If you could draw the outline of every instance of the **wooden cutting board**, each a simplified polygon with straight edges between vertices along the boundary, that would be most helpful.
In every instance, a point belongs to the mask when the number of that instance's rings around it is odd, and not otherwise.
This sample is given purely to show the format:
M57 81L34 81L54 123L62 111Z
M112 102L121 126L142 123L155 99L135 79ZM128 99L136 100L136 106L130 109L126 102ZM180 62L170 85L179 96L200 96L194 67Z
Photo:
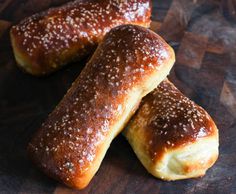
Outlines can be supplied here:
M236 39L235 0L153 0L152 29L162 35L176 50L177 61L171 73L170 78L186 95L202 106L212 115L218 126L220 134L220 155L216 164L207 173L203 178L171 182L167 182L156 179L148 174L136 157L126 140L121 135L116 138L108 151L100 169L88 187L82 191L72 190L50 179L35 168L28 159L25 150L28 141L33 133L61 99L73 81L78 75L85 64L86 60L71 65L50 76L42 78L36 78L21 72L16 66L9 40L9 27L24 17L56 5L61 4L67 0L0 0L0 193L87 193L104 194L108 193L147 194L170 194L174 193L179 194L200 193L213 194L217 193L232 194L236 193Z

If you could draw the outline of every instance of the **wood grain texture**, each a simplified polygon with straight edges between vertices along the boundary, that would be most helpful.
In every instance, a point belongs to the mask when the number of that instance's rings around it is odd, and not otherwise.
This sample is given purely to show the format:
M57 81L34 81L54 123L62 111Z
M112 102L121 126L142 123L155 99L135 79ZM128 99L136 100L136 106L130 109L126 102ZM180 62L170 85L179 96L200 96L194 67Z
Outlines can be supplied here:
M218 161L207 173L203 178L172 182L166 182L158 180L149 175L138 160L124 137L118 136L112 144L103 162L101 167L89 186L85 190L77 191L69 189L48 178L34 167L28 159L25 148L33 133L61 99L73 81L78 75L85 64L86 60L81 62L81 67L72 64L49 77L41 78L35 78L21 72L16 66L10 44L8 32L9 28L4 25L4 29L0 30L3 34L0 38L0 166L0 193L81 193L102 194L106 193L123 194L148 194L179 194L200 193L215 194L228 193L232 194L236 193L236 114L235 110L236 90L236 24L234 12L235 0L153 0L152 27L156 32L160 32L175 49L177 56L184 59L184 63L178 60L170 76L170 80L189 97L208 111L216 122L220 135L220 155ZM52 0L48 1L30 0L0 0L0 20L5 21L9 24L13 24L28 15L65 2L67 0Z

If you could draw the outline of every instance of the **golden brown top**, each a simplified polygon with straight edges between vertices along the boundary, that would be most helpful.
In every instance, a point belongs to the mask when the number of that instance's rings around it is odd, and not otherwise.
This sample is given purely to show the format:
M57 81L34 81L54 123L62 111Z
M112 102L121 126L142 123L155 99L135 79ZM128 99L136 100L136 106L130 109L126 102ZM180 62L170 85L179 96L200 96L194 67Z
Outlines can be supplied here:
M158 157L161 157L162 153L164 153L166 149L172 149L183 146L187 144L191 143L201 138L217 134L216 133L216 127L214 122L205 110L196 104L181 93L172 83L167 80L165 80L151 93L142 100L142 104L138 112L134 117L131 123L132 128L137 128L137 130L143 130L147 144L146 145L148 151L150 155L153 160Z
M131 0L127 1L119 0L77 0L57 8L53 8L39 14L36 14L24 20L12 28L12 34L20 51L29 57L30 62L37 67L38 65L43 66L41 71L53 71L50 68L57 68L58 64L69 62L64 60L69 60L59 57L66 52L70 59L76 58L88 54L88 51L99 43L105 34L112 28L122 24L135 24L149 26L150 22L151 9L150 0ZM70 52L76 53L75 56L70 56ZM49 69L48 65L52 65Z
M158 73L160 69L165 68L165 64L169 61L173 54L172 50L165 41L153 32L142 27L131 25L124 25L112 29L105 37L103 41L99 46L91 59L87 64L66 95L59 104L33 138L29 146L29 150L34 161L41 167L52 174L62 176L65 181L68 181L76 175L83 174L88 169L95 158L98 151L98 147L103 143L111 131L114 124L118 122L128 104L127 100L132 92L139 90L145 82Z

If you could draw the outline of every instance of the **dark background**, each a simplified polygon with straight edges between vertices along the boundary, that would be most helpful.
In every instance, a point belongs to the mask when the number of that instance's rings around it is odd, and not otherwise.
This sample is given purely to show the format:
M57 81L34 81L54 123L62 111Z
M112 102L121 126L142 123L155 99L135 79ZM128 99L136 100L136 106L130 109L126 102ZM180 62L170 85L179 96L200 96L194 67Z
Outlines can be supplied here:
M16 66L9 39L9 30L10 26L27 16L53 6L59 5L69 0L0 0L0 193L92 193L101 194L105 193L150 194L165 194L202 193L211 194L215 193L236 194L236 83L236 18L235 14L236 0L153 0L152 29L162 35L174 48L176 52L177 61L169 77L182 92L206 109L214 119L219 129L220 137L220 155L218 161L207 173L203 178L171 182L166 182L156 179L148 174L136 157L126 140L121 136L115 139L107 153L98 172L88 187L82 191L71 190L44 175L34 167L28 159L25 150L27 144L33 133L61 99L73 81L78 75L85 64L86 60L79 63L71 64L53 75L42 78L36 78L21 72Z

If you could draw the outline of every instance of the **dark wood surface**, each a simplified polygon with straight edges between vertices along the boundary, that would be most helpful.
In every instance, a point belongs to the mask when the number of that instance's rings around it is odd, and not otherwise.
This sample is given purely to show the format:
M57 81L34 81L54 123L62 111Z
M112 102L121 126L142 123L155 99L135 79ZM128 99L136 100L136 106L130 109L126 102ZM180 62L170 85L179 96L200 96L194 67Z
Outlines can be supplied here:
M177 61L171 73L170 78L186 95L202 106L211 114L219 128L220 136L220 155L218 161L207 173L203 178L171 182L166 182L156 179L148 174L136 157L126 140L120 135L113 142L98 172L90 184L85 190L79 191L72 190L47 177L35 168L28 159L25 150L27 144L33 133L52 110L63 96L85 64L86 60L71 65L50 76L42 78L36 78L21 72L16 66L9 40L9 27L23 18L36 12L61 4L67 0L0 0L0 193L91 193L102 194L106 193L149 194L167 194L200 193L213 194L217 193L232 194L236 193L236 20L235 11L236 1L229 0L154 0L152 29L161 34L176 50Z

